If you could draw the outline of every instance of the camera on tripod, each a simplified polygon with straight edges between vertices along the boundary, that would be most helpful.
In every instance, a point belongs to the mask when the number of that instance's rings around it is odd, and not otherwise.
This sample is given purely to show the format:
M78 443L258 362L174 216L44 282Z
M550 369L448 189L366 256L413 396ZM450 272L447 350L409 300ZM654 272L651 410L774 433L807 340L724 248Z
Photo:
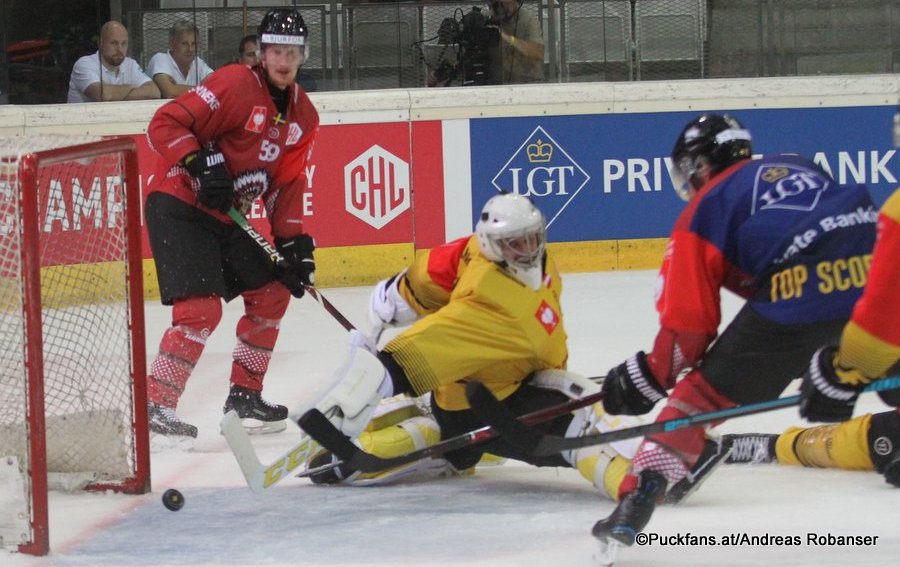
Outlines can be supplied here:
M499 23L492 18L484 15L481 8L476 6L459 18L444 18L438 31L438 44L458 46L457 62L443 61L434 71L439 84L448 84L460 77L462 86L493 84L489 49L499 45L500 41Z

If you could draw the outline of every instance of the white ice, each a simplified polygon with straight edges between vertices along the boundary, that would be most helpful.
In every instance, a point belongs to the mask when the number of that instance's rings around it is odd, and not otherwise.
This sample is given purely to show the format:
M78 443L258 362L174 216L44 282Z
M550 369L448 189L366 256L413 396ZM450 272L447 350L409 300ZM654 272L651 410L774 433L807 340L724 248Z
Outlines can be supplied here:
M231 302L177 409L182 418L199 426L200 433L195 452L165 451L152 454L153 493L142 496L51 493L51 554L43 559L0 551L0 564L6 567L95 566L119 567L264 565L379 566L590 566L594 547L589 528L614 507L570 469L539 469L516 463L481 469L473 476L377 488L321 487L291 477L261 497L251 493L217 428L226 393L234 326L240 314L240 302ZM646 531L668 537L686 534L720 537L743 532L751 536L800 536L801 545L703 546L657 544L623 549L617 565L693 566L752 565L900 565L900 493L875 473L804 469L773 465L723 466L680 508L658 508ZM600 375L638 349L649 349L657 328L653 303L654 272L566 274L563 303L570 350L570 369L589 376ZM303 400L305 390L337 365L348 334L314 300L306 298L292 302L266 382L265 397L290 406ZM800 421L794 408L728 421L720 430L776 432ZM362 322L368 291L365 287L321 290L351 321ZM290 447L299 434L291 425L285 433L253 438L264 463ZM171 314L168 308L147 302L148 356L153 356ZM878 536L871 546L822 546L808 543L808 534ZM175 487L183 492L186 504L178 513L167 511L159 501L163 490ZM866 395L857 412L885 410L874 395ZM737 311L738 299L724 297L723 317L726 322Z

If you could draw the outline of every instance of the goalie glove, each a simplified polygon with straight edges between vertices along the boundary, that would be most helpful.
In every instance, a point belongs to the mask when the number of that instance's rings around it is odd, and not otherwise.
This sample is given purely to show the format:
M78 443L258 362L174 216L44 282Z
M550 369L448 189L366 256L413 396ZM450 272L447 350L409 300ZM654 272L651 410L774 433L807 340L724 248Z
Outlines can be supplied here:
M639 351L623 363L609 371L602 384L603 406L606 412L615 415L641 415L650 412L657 402L667 397L667 393L661 387L647 364L646 356L643 351Z
M803 376L800 391L800 416L811 421L832 422L846 421L852 417L856 400L867 383L859 373L849 370L842 370L836 366L837 347L827 346L819 349L813 356Z
M224 155L218 150L204 148L183 158L182 165L196 182L198 201L205 206L226 213L232 206L234 194L234 186L233 181L226 168Z
M413 322L419 318L418 314L409 304L399 291L399 284L406 274L406 269L388 279L378 282L370 295L368 317L369 334L377 340L386 326L405 325Z

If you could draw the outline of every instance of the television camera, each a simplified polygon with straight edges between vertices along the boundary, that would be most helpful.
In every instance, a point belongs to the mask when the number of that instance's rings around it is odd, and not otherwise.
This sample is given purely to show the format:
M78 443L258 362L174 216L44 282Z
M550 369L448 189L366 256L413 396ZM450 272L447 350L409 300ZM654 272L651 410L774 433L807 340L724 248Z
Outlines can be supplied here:
M499 22L493 17L486 16L479 6L464 14L459 9L454 17L445 18L438 29L437 43L446 47L456 46L456 60L443 58L434 70L439 85L449 85L455 80L460 79L462 86L495 84L491 74L490 49L498 46L500 42Z

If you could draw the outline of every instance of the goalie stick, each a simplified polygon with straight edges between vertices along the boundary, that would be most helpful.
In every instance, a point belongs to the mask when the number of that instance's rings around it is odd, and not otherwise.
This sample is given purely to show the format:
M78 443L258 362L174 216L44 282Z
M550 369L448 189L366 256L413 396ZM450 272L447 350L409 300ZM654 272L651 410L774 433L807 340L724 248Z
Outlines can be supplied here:
M313 408L300 417L297 424L314 439L340 459L340 462L328 464L306 472L302 476L307 476L344 465L353 470L364 472L377 472L407 464L421 459L440 456L455 450L483 443L498 437L499 433L488 425L483 427L442 441L438 443L406 454L391 458L383 458L367 452L357 446L330 422L322 412ZM532 425L542 423L595 403L601 400L602 395L598 392L582 398L578 398L526 414L517 420ZM603 378L595 378L591 380L600 380Z
M692 426L799 405L801 398L797 395L761 402L736 406L731 408L702 413L691 416L650 423L607 432L575 437L563 437L540 433L521 422L479 382L469 382L466 387L466 394L469 402L478 417L497 431L511 443L524 450L529 451L536 456L547 456L574 449L676 430ZM865 392L889 390L900 387L900 377L893 377L875 381L865 388Z
M264 252L268 254L273 264L281 268L286 267L286 260L274 246L260 233L250 225L246 218L236 209L233 206L227 213L232 220L247 234L257 243ZM337 308L312 285L304 285L305 289L308 295L320 303L327 312L340 324L348 331L357 329Z

